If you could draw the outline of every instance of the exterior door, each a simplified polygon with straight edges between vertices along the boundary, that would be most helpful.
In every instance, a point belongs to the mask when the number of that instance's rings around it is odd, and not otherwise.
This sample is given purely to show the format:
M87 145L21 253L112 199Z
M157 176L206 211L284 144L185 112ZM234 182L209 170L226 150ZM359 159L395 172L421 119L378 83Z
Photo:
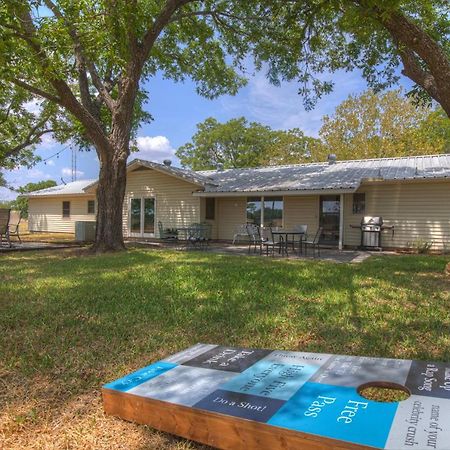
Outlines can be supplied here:
M320 197L320 207L319 222L321 227L323 227L323 232L320 241L323 243L333 245L338 245L339 241L340 205L340 195L325 195Z
M130 199L129 214L129 228L130 236L137 237L154 237L155 229L155 199L150 197L137 197Z

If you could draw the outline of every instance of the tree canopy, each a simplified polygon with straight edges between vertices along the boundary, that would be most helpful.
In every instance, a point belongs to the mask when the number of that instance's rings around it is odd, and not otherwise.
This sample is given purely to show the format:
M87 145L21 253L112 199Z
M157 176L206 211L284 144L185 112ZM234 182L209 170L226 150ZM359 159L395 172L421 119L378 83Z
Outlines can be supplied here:
M302 132L297 129L285 131L272 129L255 122L248 122L243 116L220 124L215 118L207 118L204 122L197 124L197 131L192 138L192 141L180 147L176 153L182 165L197 170L224 168L253 167L283 163L291 159L297 162L304 158L306 159L309 148L315 140L304 136Z
M0 149L1 159L9 164L15 164L30 157L22 152L35 146L45 133L52 133L59 142L73 141L81 146L94 146L101 164L97 191L98 203L96 249L123 249L122 222L122 205L125 189L126 165L139 125L152 117L142 107L149 99L152 78L158 73L177 82L189 78L195 82L197 93L210 99L225 93L234 94L245 82L242 72L244 59L250 55L262 63L277 53L284 54L292 49L284 39L284 23L274 20L272 2L209 0L202 1L190 0L120 0L99 2L95 0L4 0L0 5L0 92L7 92L0 100L0 107L3 111L3 120L0 124L3 138ZM36 99L41 103L36 113L31 113L25 106ZM269 27L271 32L273 42L265 36Z
M411 98L404 96L402 89L379 93L369 90L357 96L351 95L338 106L333 115L323 117L318 138L308 137L298 128L287 130L275 130L256 122L249 122L243 117L237 118L221 123L212 117L197 125L197 131L190 142L180 147L176 153L182 165L195 170L266 166L281 164L294 164L325 161L328 154L333 153L341 160L392 157L450 152L450 122L442 109L423 105L416 105Z
M286 30L285 39L292 43L292 52L280 56L275 53L269 60L269 76L275 82L285 79L298 80L300 84L299 92L304 98L306 107L312 107L318 98L332 90L334 81L325 74L339 70L349 71L359 69L370 87L377 91L396 85L402 73L415 84L411 92L419 102L429 103L432 99L439 103L450 117L450 2L446 0L309 0L278 2L277 14L287 13L284 19ZM268 39L277 40L277 36L272 37L270 27L267 32Z
M339 105L332 116L325 116L319 134L324 153L335 153L339 159L345 160L350 159L392 157L411 155L434 154L450 151L450 122L441 109L432 109L428 107L415 105L409 98L403 96L400 90L389 91L384 93L376 94L370 90L358 96L350 96Z

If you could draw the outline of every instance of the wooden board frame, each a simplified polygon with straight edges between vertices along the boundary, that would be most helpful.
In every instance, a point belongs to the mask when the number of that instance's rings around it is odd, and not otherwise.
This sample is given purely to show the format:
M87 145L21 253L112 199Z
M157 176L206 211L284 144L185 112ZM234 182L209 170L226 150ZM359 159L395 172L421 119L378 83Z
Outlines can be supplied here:
M248 420L200 410L141 397L131 394L121 393L103 387L102 394L105 413L130 421L150 426L155 429L224 450L291 450L295 449L308 450L373 450L373 448L308 434L284 429Z
M102 393L105 413L127 420L148 425L158 430L222 449L263 450L360 450L379 449L394 450L414 448L419 449L450 450L450 363L406 360L229 347L210 344L197 344L189 348L103 386ZM399 388L411 396L403 401L387 403L370 400L361 396L361 389L367 385Z

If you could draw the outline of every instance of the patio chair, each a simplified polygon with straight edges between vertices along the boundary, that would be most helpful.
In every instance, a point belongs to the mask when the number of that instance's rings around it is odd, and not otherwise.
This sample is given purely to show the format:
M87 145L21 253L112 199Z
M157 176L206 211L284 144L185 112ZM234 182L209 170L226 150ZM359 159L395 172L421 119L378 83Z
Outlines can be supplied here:
M205 250L208 248L211 235L211 228L212 228L211 224L205 223L206 224L195 223L188 227L187 238L187 246L192 245L193 248L199 248Z
M168 240L170 239L174 240L178 239L178 235L174 232L167 229L164 229L163 225L161 221L158 221L158 225L159 235L160 239L164 239Z
M271 250L271 255L274 256L275 251L275 247L279 246L279 250L281 249L282 241L276 242L272 233L272 229L270 226L268 229L268 237L262 237L262 246L264 246L266 250L266 254L268 257L269 253L269 247Z
M19 228L22 217L22 215L20 211L11 211L10 215L9 226L9 236L17 236L19 243L22 243L19 233Z
M301 224L301 225L298 224L293 226L293 231L299 232L303 233L303 236L300 236L299 240L299 244L300 248L299 249L301 253L302 240L306 239L306 235L308 226L306 225ZM295 243L296 245L295 235L293 235L291 240L287 243L292 245L293 252L294 250L295 252Z
M234 245L236 242L240 240L240 237L248 237L247 226L246 224L243 224L239 225L235 228L233 238L232 244Z
M7 209L3 208L1 209L0 210L0 248L3 244L3 237L5 237L6 242L10 248L11 246L9 231L10 209Z
M260 255L262 252L262 240L259 229L260 228L253 224L247 224L246 227L247 233L249 240L248 253L252 252L251 251L252 245L254 248L254 253L256 253L256 250L259 245L260 251Z
M307 250L308 246L312 247L313 251L313 255L315 258L315 250L317 250L317 253L319 257L320 255L320 250L319 241L323 231L323 227L319 227L313 239L311 240L306 239L303 241L305 252L305 257L307 254Z

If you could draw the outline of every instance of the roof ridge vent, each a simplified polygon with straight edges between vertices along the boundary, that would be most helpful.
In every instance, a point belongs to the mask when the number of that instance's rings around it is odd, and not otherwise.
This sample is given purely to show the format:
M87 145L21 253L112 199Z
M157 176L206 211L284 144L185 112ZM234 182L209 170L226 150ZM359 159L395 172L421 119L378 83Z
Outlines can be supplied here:
M336 154L332 153L331 153L329 154L328 154L327 158L329 166L330 165L335 164L337 160L337 158Z

